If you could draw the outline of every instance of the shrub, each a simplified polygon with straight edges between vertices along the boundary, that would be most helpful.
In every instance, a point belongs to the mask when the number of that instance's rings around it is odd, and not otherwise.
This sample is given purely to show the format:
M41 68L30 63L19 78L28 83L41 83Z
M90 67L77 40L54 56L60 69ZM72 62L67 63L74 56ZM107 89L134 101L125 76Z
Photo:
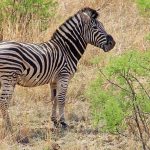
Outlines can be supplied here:
M0 5L0 23L7 21L9 21L13 24L16 23L14 24L18 23L22 25L27 26L29 25L31 20L33 20L36 22L37 20L41 20L46 24L53 15L54 17L55 11L55 7L56 9L57 4L55 0L13 0L15 1L9 0L1 0ZM43 30L47 28L47 26L46 25L41 27L41 30Z
M123 129L126 127L124 120L128 117L133 115L133 106L138 107L142 113L150 113L150 98L148 94L149 86L150 68L150 64L149 60L150 56L150 51L142 52L135 50L134 51L130 51L118 56L113 57L105 67L101 69L99 75L98 73L96 81L91 81L91 85L89 87L86 92L86 96L90 99L91 105L91 110L93 118L93 122L95 126L99 126L99 124L104 124L102 129L107 130L113 132Z

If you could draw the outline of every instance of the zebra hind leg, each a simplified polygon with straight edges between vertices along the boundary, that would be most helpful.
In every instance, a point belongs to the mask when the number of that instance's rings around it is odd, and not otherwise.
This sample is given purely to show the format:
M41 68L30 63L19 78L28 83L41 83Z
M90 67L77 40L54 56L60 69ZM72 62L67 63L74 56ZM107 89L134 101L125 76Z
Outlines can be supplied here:
M10 101L11 100L15 85L14 87L14 84L10 84L7 79L6 80L2 80L1 84L1 88L0 101L0 109L2 114L4 127L7 135L8 132L12 133L12 128L10 119L8 110Z
M59 117L60 117L59 121L63 129L66 129L68 126L65 121L64 109L65 107L65 99L67 91L68 85L68 80L69 82L68 78L60 78L62 79L58 82L57 89L57 98L59 113Z

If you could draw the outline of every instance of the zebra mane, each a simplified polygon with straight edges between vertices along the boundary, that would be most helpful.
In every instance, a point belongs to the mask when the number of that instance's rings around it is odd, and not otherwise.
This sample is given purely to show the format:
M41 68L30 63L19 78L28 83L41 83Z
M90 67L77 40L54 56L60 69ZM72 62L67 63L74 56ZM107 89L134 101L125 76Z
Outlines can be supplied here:
M99 13L95 10L91 8L87 7L86 7L82 9L77 12L77 13L70 17L62 24L58 27L51 37L51 39L54 39L57 34L58 29L65 24L71 19L73 19L71 18L79 13L82 13L90 17L90 18L97 19L97 18L99 15Z
M90 17L90 18L97 19L97 18L99 15L99 13L95 10L91 8L87 7L84 8L80 10L83 14L84 13Z

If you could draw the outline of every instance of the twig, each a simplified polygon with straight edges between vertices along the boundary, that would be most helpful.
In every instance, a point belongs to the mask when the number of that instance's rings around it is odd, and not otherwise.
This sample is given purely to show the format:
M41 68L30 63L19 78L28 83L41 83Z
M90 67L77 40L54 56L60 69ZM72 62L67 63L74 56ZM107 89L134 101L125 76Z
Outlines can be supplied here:
M139 66L146 70L150 71L150 68L147 68L141 65ZM148 62L149 62L149 61L148 60Z
M140 140L142 144L143 150L145 150L150 149L147 145L145 140L143 134L140 124L140 121L143 125L145 133L149 136L148 137L150 136L149 132L149 128L148 127L145 123L146 122L144 116L144 114L142 114L139 106L137 102L137 96L134 88L133 81L139 82L138 83L144 91L147 97L150 99L150 97L148 93L141 82L134 76L131 74L130 73L130 68L128 68L127 72L124 70L123 69L121 73L120 71L120 76L125 80L129 88L129 90L122 87L116 83L115 83L109 79L107 77L102 71L103 70L99 69L100 72L107 81L113 85L114 85L122 90L127 92L128 93L129 93L132 98L133 111L134 115L134 119L136 123L139 135ZM134 132L135 134L136 137L136 132ZM120 133L119 130L118 133Z
M142 88L149 99L150 99L150 96L146 90L143 85L136 77L131 74L130 74L132 77L133 78L137 81Z
M142 115L140 109L138 105L137 104L137 108L139 116L144 127L145 132L147 133L148 137L150 137L149 129L147 125L144 123L147 121L144 121L145 119L144 115ZM150 100L150 96L149 96L147 91L145 89L141 82L134 76L131 74L130 74L132 77L133 78L137 81L144 91L145 93L148 97Z
M135 117L135 121L137 125L137 126L140 136L143 148L143 150L146 150L146 144L144 140L142 132L140 126L137 113L137 111L139 115L138 107L136 103L135 104L136 100L136 97L137 99L136 94L133 87L128 78L126 78L126 77L123 73L122 76L126 81L132 93L133 98L132 99L133 103L131 104L133 104L133 108Z
M100 73L104 76L107 81L112 84L125 91L131 94L132 93L128 90L123 88L117 84L108 79L104 73L103 73L101 69L99 69Z

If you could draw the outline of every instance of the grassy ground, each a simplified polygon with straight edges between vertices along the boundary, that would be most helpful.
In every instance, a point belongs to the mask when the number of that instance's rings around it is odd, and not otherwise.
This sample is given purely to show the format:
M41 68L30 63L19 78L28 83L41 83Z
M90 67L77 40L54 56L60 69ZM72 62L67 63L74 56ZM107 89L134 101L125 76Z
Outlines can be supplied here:
M67 96L66 113L67 120L71 127L66 132L59 129L54 129L50 120L51 108L49 85L42 86L34 88L25 88L17 86L11 103L10 112L11 118L16 135L20 135L20 138L24 136L28 137L29 143L25 145L19 144L17 142L13 142L9 136L3 139L1 136L3 130L0 126L0 149L5 150L38 150L55 150L59 149L64 150L115 150L119 149L126 150L136 150L141 149L140 143L132 137L128 138L122 135L115 135L108 133L99 132L99 129L95 129L92 125L90 111L90 104L83 94L89 83L89 82L95 78L95 73L97 65L93 63L93 58L97 57L100 62L99 66L105 65L111 56L120 55L122 52L132 48L139 49L143 51L147 50L150 46L150 44L146 37L150 31L149 18L145 18L140 15L135 3L124 0L94 0L96 1L88 0L78 0L72 1L65 0L61 1L59 0L59 5L58 14L52 22L49 29L41 33L37 30L36 26L32 29L32 33L19 33L16 28L12 30L11 26L9 24L5 24L4 33L4 40L30 41L39 42L48 40L56 27L71 15L81 8L85 6L96 8L101 8L100 15L100 19L103 23L107 31L112 34L117 43L114 50L108 53L103 53L100 49L90 46L89 46L78 67L78 71L70 83ZM125 134L129 134L131 132L127 130Z

